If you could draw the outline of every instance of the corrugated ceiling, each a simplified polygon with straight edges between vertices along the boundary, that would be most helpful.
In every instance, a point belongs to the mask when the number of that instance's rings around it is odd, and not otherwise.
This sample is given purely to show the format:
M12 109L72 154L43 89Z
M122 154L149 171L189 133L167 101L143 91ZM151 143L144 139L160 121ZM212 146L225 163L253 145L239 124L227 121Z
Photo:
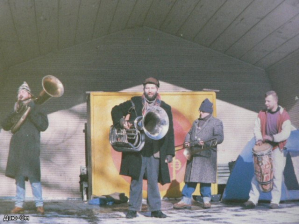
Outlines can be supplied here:
M52 52L90 41L109 34L131 28L144 26L164 32L193 42L262 68L266 69L298 50L299 46L299 0L158 0L0 0L0 70L5 70L12 66Z

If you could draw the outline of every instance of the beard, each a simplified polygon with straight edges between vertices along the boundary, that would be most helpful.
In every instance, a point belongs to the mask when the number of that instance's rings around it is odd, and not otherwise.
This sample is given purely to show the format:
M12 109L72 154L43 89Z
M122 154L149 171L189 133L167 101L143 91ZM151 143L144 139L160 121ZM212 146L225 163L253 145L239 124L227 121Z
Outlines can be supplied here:
M157 92L152 96L150 96L144 92L145 98L149 101L154 101L156 98L158 93Z

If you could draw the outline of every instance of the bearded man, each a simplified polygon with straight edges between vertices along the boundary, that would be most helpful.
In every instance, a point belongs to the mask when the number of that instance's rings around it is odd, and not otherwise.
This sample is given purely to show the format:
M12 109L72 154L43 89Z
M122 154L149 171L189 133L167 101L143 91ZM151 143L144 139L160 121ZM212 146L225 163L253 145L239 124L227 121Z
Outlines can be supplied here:
M142 195L143 179L147 179L148 183L148 205L151 212L151 217L164 218L167 216L161 211L161 198L158 186L158 182L162 184L170 183L170 178L168 166L168 163L172 162L172 159L175 154L174 145L174 136L172 115L171 111L171 107L162 100L158 92L160 84L156 78L150 77L143 82L144 92L142 96L137 96L130 98L132 99L114 107L113 108L111 113L112 115L113 125L118 128L130 129L136 117L144 115L146 113L147 109L153 106L159 106L165 110L169 119L169 127L168 131L164 137L158 140L153 140L145 135L145 143L143 149L137 152L122 152L122 156L120 174L132 177L131 178L129 204L129 209L126 215L126 218L133 218L137 217L137 211L141 211L142 201ZM127 120L125 118L129 114L131 119Z

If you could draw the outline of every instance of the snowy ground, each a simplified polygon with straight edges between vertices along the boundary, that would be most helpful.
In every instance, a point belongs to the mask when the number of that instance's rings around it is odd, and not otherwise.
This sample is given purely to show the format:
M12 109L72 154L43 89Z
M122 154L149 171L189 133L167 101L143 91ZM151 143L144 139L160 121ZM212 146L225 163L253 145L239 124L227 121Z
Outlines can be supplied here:
M273 210L268 208L269 203L260 203L255 209L245 210L242 207L242 203L228 203L224 204L220 202L214 202L211 209L202 209L201 204L194 201L191 209L177 210L173 209L173 204L178 201L172 200L162 201L162 207L163 211L168 217L164 219L151 218L146 205L144 204L141 212L138 213L138 217L133 219L126 219L125 215L128 208L128 204L108 205L102 206L90 205L79 200L49 201L45 201L45 215L40 215L35 212L34 202L30 201L26 202L24 215L12 215L8 212L15 206L12 200L0 200L0 223L4 223L10 219L19 219L16 221L10 221L7 223L73 223L109 223L113 224L126 223L184 223L201 223L205 224L216 223L245 224L243 223L257 224L264 223L262 224L289 223L299 223L299 201L285 202L281 204L280 209Z

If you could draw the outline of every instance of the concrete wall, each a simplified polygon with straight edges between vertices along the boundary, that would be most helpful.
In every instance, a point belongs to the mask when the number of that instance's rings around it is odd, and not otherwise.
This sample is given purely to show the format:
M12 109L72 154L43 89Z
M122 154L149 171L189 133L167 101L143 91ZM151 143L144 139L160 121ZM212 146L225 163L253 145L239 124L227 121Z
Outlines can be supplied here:
M50 128L42 134L42 151L41 155L42 173L42 180L45 198L80 198L79 183L80 166L85 165L85 144L83 131L86 120L86 91L142 91L141 83L146 77L155 76L163 82L160 91L200 91L204 88L221 90L217 95L217 116L224 122L225 140L219 147L219 163L226 163L236 159L242 149L253 136L252 131L256 112L263 107L265 91L271 89L270 82L264 70L242 62L201 46L161 32L144 27L125 31L106 36L91 42L53 53L46 56L11 68L7 72L1 99L1 120L11 110L15 101L17 89L25 79L36 95L40 92L42 77L50 74L59 78L65 86L65 93L63 97L56 99L51 99L43 105L48 114L50 122ZM0 197L15 196L14 180L4 176L11 133L1 130L0 137ZM31 188L27 186L27 195L31 197ZM193 102L199 106L201 102Z
M271 67L266 71L269 76L273 89L278 92L280 106L281 105L287 109L290 115L292 123L296 128L299 128L299 99L298 101L299 93L299 50L290 56L286 58L280 62Z

